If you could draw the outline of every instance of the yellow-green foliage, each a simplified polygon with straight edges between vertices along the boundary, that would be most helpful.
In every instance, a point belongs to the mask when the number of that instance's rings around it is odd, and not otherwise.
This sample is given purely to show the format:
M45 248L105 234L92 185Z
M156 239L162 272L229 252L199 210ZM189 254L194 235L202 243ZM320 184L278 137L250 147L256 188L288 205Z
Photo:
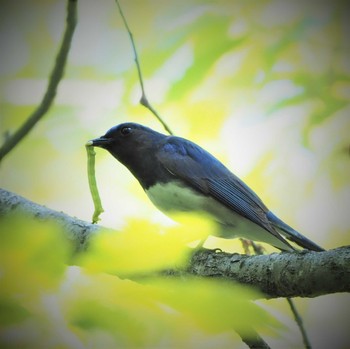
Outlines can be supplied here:
M229 168L247 182L277 215L305 235L326 248L349 244L350 228L350 165L349 156L350 110L349 7L347 1L337 0L327 2L266 0L259 1L151 0L120 1L137 44L148 99L176 134L193 140L224 161ZM101 225L119 228L128 222L119 236L104 232L91 247L91 252L78 258L79 267L68 267L63 264L67 251L57 234L32 225L16 229L14 220L6 229L2 224L0 248L1 339L18 343L17 348L34 347L113 348L128 344L137 348L142 341L150 347L164 348L175 342L180 347L235 348L233 335L206 336L199 324L169 304L163 306L168 312L152 313L146 306L146 286L117 278L181 264L186 260L187 251L169 230L146 222L160 222L159 215L130 173L104 150L97 150L97 179L105 210ZM127 121L135 121L163 131L153 115L139 105L140 89L129 40L114 1L78 1L78 24L62 81L55 100L47 115L19 145L5 158L0 169L1 186L32 200L88 221L93 209L86 176L86 157L83 145L87 140L101 135L113 125ZM1 134L13 133L36 108L43 95L64 27L66 1L59 0L3 1L1 9L0 34L0 52ZM315 347L326 348L348 346L349 313L341 294L298 302ZM300 347L299 331L290 326L287 334L274 347ZM212 239L210 246L239 251L239 242ZM283 318L290 318L289 309L277 300L268 302L269 306L276 305ZM108 283L126 292L121 296L105 295L109 288ZM104 326L88 328L88 324L105 320ZM192 236L183 245L205 236ZM103 314L117 314L123 322ZM157 239L159 228L165 233ZM131 331L139 338L131 339ZM197 232L189 228L189 235Z
M214 280L157 277L151 274L155 269L180 266L187 257L187 247L180 227L166 229L159 235L160 227L143 221L134 221L121 233L104 232L90 243L90 251L84 252L76 259L80 267L66 265L71 253L70 247L64 239L64 232L51 224L25 219L17 216L1 221L0 250L0 301L1 347L14 348L97 348L116 348L191 347L209 342L215 343L216 347L224 347L238 341L235 329L248 333L252 327L265 333L278 324L274 319L250 300L258 295L248 288ZM142 275L150 277L134 281L127 279L127 275ZM106 274L113 270L114 275ZM10 333L16 333L15 339Z
M153 224L146 220L140 220L134 219L129 221L127 226L120 232L105 231L94 237L92 245L90 249L90 253L82 255L79 259L79 263L91 271L102 271L115 272L121 274L125 274L147 272L154 270L158 270L173 266L182 266L187 259L187 255L189 251L185 244L191 242L205 238L213 231L211 223L198 217L194 216L192 217L183 217L186 224L169 228L165 228L158 224Z
M56 227L49 223L38 223L33 220L25 219L20 216L14 216L8 219L1 219L1 242L0 246L1 276L1 291L2 296L13 296L27 302L27 298L36 297L43 291L48 291L55 289L64 273L65 269L65 260L68 254L69 249L65 242L62 232Z

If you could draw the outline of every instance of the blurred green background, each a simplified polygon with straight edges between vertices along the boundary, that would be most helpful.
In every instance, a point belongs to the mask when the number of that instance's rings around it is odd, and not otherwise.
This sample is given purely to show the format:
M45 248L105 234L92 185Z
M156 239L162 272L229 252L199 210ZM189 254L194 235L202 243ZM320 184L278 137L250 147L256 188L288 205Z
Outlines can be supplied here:
M176 134L195 141L219 158L258 193L270 209L289 224L325 248L332 248L349 243L350 221L349 209L350 205L350 13L347 1L258 1L121 1L135 39L149 100ZM4 159L0 169L1 186L39 203L85 220L90 220L93 208L87 183L85 141L103 134L111 127L124 121L134 121L164 131L154 116L139 104L140 90L130 42L114 1L99 2L90 0L78 2L78 22L66 68L54 105L32 132ZM3 137L17 129L34 109L42 98L63 32L66 5L64 1L1 1L0 26L0 128ZM105 211L101 223L105 226L121 230L133 218L143 219L158 224L168 224L169 220L153 207L134 178L104 150L97 150L96 166L97 178ZM349 318L349 295L332 295L298 302L315 348L346 348ZM287 306L281 299L263 303L274 314L291 327L278 338L271 339L270 344L280 348L299 348L301 342ZM213 240L214 246L223 246L222 241Z

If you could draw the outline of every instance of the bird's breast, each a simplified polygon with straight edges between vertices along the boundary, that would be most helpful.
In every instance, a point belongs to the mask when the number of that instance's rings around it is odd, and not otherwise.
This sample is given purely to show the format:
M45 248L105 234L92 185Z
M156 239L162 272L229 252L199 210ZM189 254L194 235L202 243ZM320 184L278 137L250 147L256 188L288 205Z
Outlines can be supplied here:
M189 187L185 187L181 182L170 182L168 183L163 183L154 185L150 187L145 191L149 198L156 207L163 212L167 214L174 212L178 212L201 211L205 202L207 198Z
M264 229L239 214L233 210L228 208L224 205L212 197L203 194L191 188L184 185L180 181L157 184L150 187L145 191L151 201L157 208L170 217L177 218L174 214L188 212L203 213L208 217L219 223L219 231L215 232L215 235L225 238L244 237L248 239L266 242L276 246L280 245L285 247L280 240Z
M189 212L205 214L209 218L222 225L238 228L246 223L250 224L252 223L241 216L234 211L229 209L212 197L201 193L189 187L184 185L179 181L157 184L145 191L149 198L156 207L168 216L173 217L177 213L184 213ZM232 230L228 235L232 238Z

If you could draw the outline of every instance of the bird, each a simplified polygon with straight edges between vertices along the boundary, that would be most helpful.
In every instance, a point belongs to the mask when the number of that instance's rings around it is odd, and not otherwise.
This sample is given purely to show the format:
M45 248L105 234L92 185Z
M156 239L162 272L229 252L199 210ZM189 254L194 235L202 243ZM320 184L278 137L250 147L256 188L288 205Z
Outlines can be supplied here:
M296 245L303 249L320 252L324 249L285 223L271 212L255 192L238 177L231 172L225 165L203 148L191 141L181 137L163 134L137 123L127 122L112 127L103 136L88 141L88 145L105 149L129 170L138 181L153 204L161 211L171 217L175 213L204 213L214 221L219 229L216 235L223 238L230 239L239 237L266 243L282 251L299 251Z

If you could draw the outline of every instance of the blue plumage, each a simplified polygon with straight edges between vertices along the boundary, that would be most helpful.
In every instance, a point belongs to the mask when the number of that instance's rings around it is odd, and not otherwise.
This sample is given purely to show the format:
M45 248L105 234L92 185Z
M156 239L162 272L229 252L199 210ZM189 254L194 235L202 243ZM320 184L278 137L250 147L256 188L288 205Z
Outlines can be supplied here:
M257 195L241 180L230 171L218 160L205 150L191 141L178 137L164 135L141 125L132 123L125 123L112 128L103 137L93 140L93 145L105 148L131 171L138 180L154 204L161 210L168 214L175 211L195 211L208 213L221 227L221 236L228 238L239 236L254 240L266 242L282 250L295 250L286 239L291 241L304 248L316 251L323 251L323 249L290 227L272 213Z

